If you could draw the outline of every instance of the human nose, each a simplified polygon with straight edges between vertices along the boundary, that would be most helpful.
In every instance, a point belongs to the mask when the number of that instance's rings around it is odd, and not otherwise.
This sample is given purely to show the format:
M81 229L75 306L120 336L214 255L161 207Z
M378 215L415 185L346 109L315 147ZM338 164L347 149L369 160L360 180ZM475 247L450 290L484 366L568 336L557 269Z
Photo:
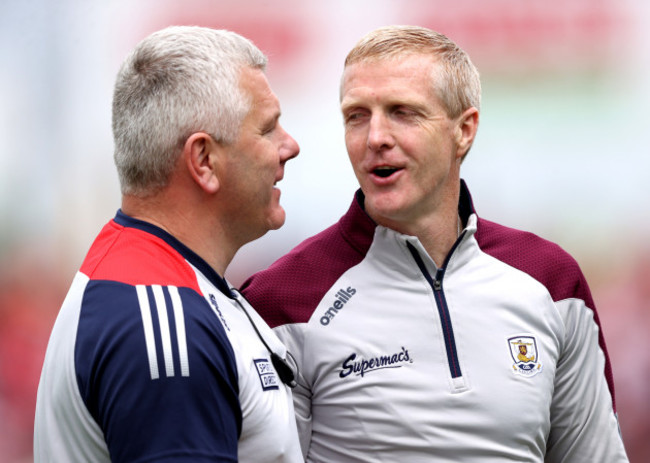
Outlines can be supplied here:
M394 142L390 130L389 122L386 117L380 114L375 114L370 118L367 139L367 145L370 150L377 151L392 147Z
M289 160L296 157L300 153L300 148L298 144L294 138L285 130L281 128L285 139L283 142L281 152L281 162L285 163Z

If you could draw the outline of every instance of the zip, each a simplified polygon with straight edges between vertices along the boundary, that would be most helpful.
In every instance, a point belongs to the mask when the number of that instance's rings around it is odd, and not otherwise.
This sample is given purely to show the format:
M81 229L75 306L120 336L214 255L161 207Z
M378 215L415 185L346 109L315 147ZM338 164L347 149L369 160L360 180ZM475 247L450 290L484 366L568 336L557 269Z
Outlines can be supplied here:
M441 324L446 351L449 369L452 378L458 378L462 376L452 324L449 310L443 290L443 281L446 267L453 252L462 239L459 238L448 254L443 267L436 269L435 278L433 278L427 269L419 253L411 243L406 243L409 250L420 270L432 289L436 303Z

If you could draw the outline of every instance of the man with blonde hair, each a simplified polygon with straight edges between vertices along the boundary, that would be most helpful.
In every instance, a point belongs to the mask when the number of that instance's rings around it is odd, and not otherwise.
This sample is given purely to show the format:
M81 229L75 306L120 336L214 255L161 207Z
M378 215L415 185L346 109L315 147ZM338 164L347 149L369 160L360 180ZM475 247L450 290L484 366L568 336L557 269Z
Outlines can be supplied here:
M244 284L242 291L294 354L300 371L294 398L303 454L309 462L502 462L506 461L610 463L627 461L615 413L613 381L606 348L589 288L575 260L558 246L529 233L507 228L479 217L459 171L477 133L480 105L480 76L466 53L444 35L421 27L393 26L378 29L365 36L347 56L340 89L347 151L360 186L347 213L336 224L307 240ZM517 345L526 344L529 358L521 362Z
M122 191L122 207L98 235L74 279L51 334L38 391L33 452L36 462L133 462L137 461L294 463L302 460L293 412L291 390L294 380L286 363L287 350L258 315L222 276L240 246L284 224L285 216L275 184L283 178L285 163L299 153L298 145L279 123L280 106L264 75L267 59L250 41L234 32L178 25L155 32L139 43L123 63L116 80L113 102L114 155Z

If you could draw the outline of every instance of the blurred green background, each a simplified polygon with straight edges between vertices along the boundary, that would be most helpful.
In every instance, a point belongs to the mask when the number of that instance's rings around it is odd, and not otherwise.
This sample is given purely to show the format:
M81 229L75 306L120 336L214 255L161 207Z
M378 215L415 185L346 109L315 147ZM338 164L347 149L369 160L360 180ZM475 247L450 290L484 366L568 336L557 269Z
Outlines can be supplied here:
M646 382L650 377L650 203L650 150L646 142L650 117L650 3L643 0L454 0L334 0L323 2L302 0L182 1L0 0L0 309L0 462L30 462L36 389L49 332L70 281L97 232L121 205L117 177L112 161L111 102L113 79L124 56L143 36L171 24L192 24L230 29L247 36L269 55L268 78L283 107L282 124L301 145L301 155L288 164L280 186L287 219L285 226L242 248L226 275L235 284L264 267L306 237L333 223L346 209L357 186L344 148L342 123L338 110L338 88L344 55L364 33L385 24L419 24L447 34L469 53L482 74L483 102L478 138L463 167L479 216L533 232L558 243L576 257L591 284L613 363L621 428L631 461L650 461L650 397Z

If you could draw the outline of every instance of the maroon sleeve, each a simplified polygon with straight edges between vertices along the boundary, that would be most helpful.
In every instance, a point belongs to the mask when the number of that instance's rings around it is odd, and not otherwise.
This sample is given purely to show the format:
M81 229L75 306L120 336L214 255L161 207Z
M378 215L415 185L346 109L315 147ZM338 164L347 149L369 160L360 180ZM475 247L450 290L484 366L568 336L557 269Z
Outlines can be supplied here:
M616 410L613 374L600 320L587 282L577 262L565 251L561 247L534 234L505 227L483 219L479 219L476 236L479 246L484 252L505 263L526 273L544 285L548 290L554 301L572 298L583 300L586 306L592 309L595 321L599 328L599 343L605 357L605 373L615 412Z

